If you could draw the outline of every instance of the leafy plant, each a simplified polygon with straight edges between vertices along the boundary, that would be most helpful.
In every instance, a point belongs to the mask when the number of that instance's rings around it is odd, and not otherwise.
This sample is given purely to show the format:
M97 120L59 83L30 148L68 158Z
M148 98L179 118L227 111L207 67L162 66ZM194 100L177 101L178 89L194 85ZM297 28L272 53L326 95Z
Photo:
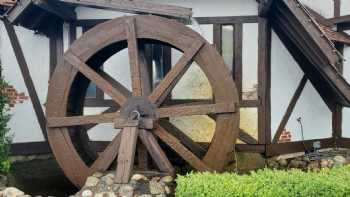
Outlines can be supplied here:
M349 185L350 177L350 166L348 166L330 169L323 169L318 172L305 172L298 170L282 171L267 169L257 171L247 175L240 175L233 173L225 173L221 174L215 173L190 173L185 176L179 176L177 180L176 197L296 197L341 197L350 196L350 189Z
M10 168L9 153L9 149L11 142L12 138L9 134L8 122L10 118L9 111L9 107L8 103L9 101L7 96L5 92L5 88L7 84L1 74L1 69L0 71L0 122L0 172L4 172L4 173L8 172Z

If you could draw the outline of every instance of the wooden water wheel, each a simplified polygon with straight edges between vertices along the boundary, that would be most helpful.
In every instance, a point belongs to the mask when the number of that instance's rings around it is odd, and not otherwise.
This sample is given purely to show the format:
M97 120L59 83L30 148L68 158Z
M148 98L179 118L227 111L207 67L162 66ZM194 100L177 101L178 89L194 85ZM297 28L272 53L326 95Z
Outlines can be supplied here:
M158 139L165 143L194 168L201 171L222 170L228 161L238 134L239 115L237 90L229 71L226 67L223 60L214 48L197 33L184 25L175 21L155 16L130 16L111 20L97 26L86 33L71 46L64 56L65 62L58 66L50 82L47 107L47 116L48 138L53 152L59 164L68 178L78 186L82 186L87 177L96 171L104 171L116 168L116 182L123 183L128 181L134 164L135 151L137 147L137 141L141 142L160 171L173 174L174 170L165 153L158 143ZM164 104L174 87L188 69L192 62L196 62L206 76L212 88L214 98L209 102L199 102L170 105ZM215 132L209 147L205 148L173 130L165 124L169 118L193 115L209 115L216 121ZM179 60L165 76L156 87L150 86L149 66L145 60L143 46L148 43L155 43L170 46L184 53ZM95 160L88 162L84 153L85 149L81 149L79 145L82 138L76 138L77 134L85 133L87 128L101 123L113 123L116 129L122 129L104 150L100 152ZM130 67L132 90L130 91L100 68L110 56L128 47ZM83 115L84 101L87 88L90 81L114 100L115 106L99 115Z

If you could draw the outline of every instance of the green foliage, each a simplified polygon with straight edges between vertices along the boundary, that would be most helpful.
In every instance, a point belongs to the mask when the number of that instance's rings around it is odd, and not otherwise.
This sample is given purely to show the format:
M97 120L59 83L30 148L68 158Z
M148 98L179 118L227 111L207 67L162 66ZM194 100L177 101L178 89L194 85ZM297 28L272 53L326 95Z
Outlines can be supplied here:
M191 173L185 176L179 176L177 180L176 197L343 197L350 196L350 189L349 185L350 179L350 166L349 166L330 169L323 169L318 172L304 172L300 170L281 171L266 169L257 171L247 175L238 175L234 173L225 173L221 174L213 173Z
M6 84L6 83L1 75L0 78L0 128L0 172L8 172L10 168L10 164L8 156L9 154L9 149L11 142L11 137L9 134L9 129L7 125L8 122L10 118L9 111L8 100L7 96L4 91Z

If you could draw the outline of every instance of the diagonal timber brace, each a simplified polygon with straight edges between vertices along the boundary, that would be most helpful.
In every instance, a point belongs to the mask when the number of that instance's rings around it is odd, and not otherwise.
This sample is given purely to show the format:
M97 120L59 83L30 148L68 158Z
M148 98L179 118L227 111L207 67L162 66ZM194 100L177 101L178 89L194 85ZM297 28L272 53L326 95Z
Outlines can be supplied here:
M34 110L45 140L47 140L46 123L46 119L39 98L29 71L28 65L26 61L16 33L13 27L5 17L3 21L4 24L9 38L12 46L23 78L31 100Z

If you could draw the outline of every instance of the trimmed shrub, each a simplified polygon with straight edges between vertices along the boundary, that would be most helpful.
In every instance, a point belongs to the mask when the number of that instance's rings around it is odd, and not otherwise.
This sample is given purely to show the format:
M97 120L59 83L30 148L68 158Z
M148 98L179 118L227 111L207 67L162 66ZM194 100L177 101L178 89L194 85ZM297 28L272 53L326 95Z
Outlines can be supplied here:
M176 197L343 197L350 196L350 189L349 185L350 181L350 166L346 166L330 169L323 169L318 172L304 172L300 170L281 171L268 169L260 170L256 172L253 172L248 175L240 175L233 173L225 173L221 174L215 173L190 173L185 176L179 176L177 179Z
M7 125L8 122L10 118L9 112L8 99L6 94L4 90L7 84L4 80L2 76L0 76L0 128L0 172L4 173L8 172L10 168L9 153L9 149L11 142L12 137L9 134L9 129ZM1 75L1 71L0 69L0 73Z

